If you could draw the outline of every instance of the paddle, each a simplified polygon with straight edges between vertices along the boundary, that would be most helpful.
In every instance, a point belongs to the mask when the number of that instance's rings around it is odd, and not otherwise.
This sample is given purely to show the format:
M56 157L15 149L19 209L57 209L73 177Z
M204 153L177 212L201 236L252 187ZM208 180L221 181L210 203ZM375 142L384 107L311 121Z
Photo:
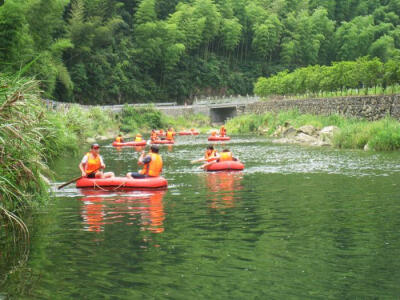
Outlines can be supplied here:
M72 181L69 181L66 183L58 187L58 189L60 189L80 179L84 177L94 173L101 169L101 167L98 168L92 172L84 176L81 176L71 180Z
M202 159L192 160L191 162L192 164L202 162L207 160L204 158L200 158Z

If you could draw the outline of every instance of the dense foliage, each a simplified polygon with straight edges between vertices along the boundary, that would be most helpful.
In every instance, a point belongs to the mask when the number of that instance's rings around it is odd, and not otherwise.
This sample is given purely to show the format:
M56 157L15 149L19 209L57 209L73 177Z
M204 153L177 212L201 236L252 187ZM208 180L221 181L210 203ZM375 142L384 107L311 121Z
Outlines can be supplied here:
M117 130L118 124L112 116L97 109L86 111L79 109L75 106L65 112L48 111L40 99L40 91L38 81L16 77L7 77L0 74L0 209L15 211L26 206L33 206L44 199L48 189L44 175L51 177L52 173L47 166L47 161L66 151L72 151L78 148L79 141L84 140L88 137L112 129Z
M344 61L332 63L332 66L325 66L315 65L297 69L290 73L286 70L267 78L259 78L255 86L255 93L261 96L265 97L273 95L323 95L328 92L340 91L341 95L344 90L347 91L358 93L362 90L367 94L369 88L375 88L375 93L378 86L384 90L388 88L393 91L393 88L400 83L400 61L393 60L391 59L384 63L379 58L369 59L365 56L354 61Z
M400 0L394 0L300 0L83 0L6 0L0 8L0 71L12 73L29 63L33 64L28 72L40 79L46 96L65 101L74 101L82 103L116 103L154 101L181 101L199 95L238 94L252 93L253 83L259 76L268 76L284 70L318 64L329 65L332 61L353 60L366 55L379 58L383 61L399 57L400 41Z

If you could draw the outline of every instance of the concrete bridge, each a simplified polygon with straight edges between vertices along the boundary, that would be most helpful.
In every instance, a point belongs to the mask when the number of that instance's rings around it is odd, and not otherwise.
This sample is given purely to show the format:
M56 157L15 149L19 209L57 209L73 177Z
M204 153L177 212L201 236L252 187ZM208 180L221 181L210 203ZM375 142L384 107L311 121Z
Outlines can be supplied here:
M196 114L203 114L210 117L211 121L214 123L221 123L226 120L244 112L247 105L260 101L259 98L255 96L229 96L231 97L214 98L210 97L201 99L195 99L192 105L178 105L174 102L166 103L153 103L156 108L167 115L175 117ZM60 102L49 100L44 100L47 107L54 110L68 110L71 106L77 104ZM108 105L104 106L78 105L83 109L90 109L96 107L118 113L123 109L124 105ZM149 103L145 104L128 104L128 106L139 107L147 106L152 103Z

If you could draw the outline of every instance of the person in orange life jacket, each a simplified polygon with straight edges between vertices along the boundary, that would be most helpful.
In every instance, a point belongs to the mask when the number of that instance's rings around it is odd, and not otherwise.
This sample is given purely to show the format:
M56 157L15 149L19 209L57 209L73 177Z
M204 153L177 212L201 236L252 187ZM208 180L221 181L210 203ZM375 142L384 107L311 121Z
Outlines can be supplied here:
M211 136L216 136L217 134L217 132L215 130L211 132Z
M216 151L212 145L211 145L209 146L208 146L206 151L205 152L204 158L203 161L207 161L210 162L216 160L219 156L217 150Z
M166 139L170 141L173 141L174 137L173 139L174 133L171 128L169 128L166 133Z
M151 177L155 177L160 176L161 172L162 172L163 162L161 156L157 153L159 153L159 149L156 145L152 145L149 153L146 157L144 151L143 151L138 161L139 166L140 165L144 165L143 169L139 172L130 172L125 175L130 179L134 178L139 179Z
M141 142L142 140L142 136L139 132L138 134L136 134L135 138L135 142Z
M203 158L196 160L191 161L191 163L204 162L211 162L217 160L219 157L217 150L216 151L212 145L209 145L206 150Z
M220 129L220 136L223 137L226 135L226 130L223 124Z
M220 154L218 159L216 160L217 162L228 161L238 161L238 159L232 156L234 155L227 149L224 149Z
M227 149L224 149L220 154L219 152L218 158L214 161L209 162L201 166L200 168L205 168L216 162L231 161L238 161L238 158L233 157L232 153Z
M151 132L150 138L152 142L153 141L158 140L158 137L156 131L153 129Z
M122 134L119 134L115 141L118 143L123 143L124 141L123 137L122 139Z
M105 165L103 160L99 153L99 148L100 148L98 144L92 144L90 152L86 153L81 162L79 165L80 170L83 177L92 178L110 178L115 176L113 172L110 172L104 173L98 169L104 169ZM95 172L93 171L98 170Z

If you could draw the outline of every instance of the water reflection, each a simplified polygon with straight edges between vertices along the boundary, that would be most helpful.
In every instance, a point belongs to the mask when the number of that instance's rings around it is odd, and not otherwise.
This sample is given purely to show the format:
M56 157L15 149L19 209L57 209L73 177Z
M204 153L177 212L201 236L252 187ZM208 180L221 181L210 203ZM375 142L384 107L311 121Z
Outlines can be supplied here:
M206 183L208 190L208 198L210 202L210 207L214 209L229 208L235 207L235 193L243 188L241 182L243 175L241 172L217 172L213 173L206 173Z
M143 152L141 151L145 150L145 146L134 146L135 151L138 152Z
M84 224L84 230L97 233L105 231L105 225L109 224L122 223L126 225L133 225L138 224L143 231L148 230L154 233L162 233L164 230L163 224L165 217L163 202L163 197L166 190L148 191L133 191L122 194L111 194L103 191L87 190L83 190L84 197L79 200L82 202L81 210L81 214Z

